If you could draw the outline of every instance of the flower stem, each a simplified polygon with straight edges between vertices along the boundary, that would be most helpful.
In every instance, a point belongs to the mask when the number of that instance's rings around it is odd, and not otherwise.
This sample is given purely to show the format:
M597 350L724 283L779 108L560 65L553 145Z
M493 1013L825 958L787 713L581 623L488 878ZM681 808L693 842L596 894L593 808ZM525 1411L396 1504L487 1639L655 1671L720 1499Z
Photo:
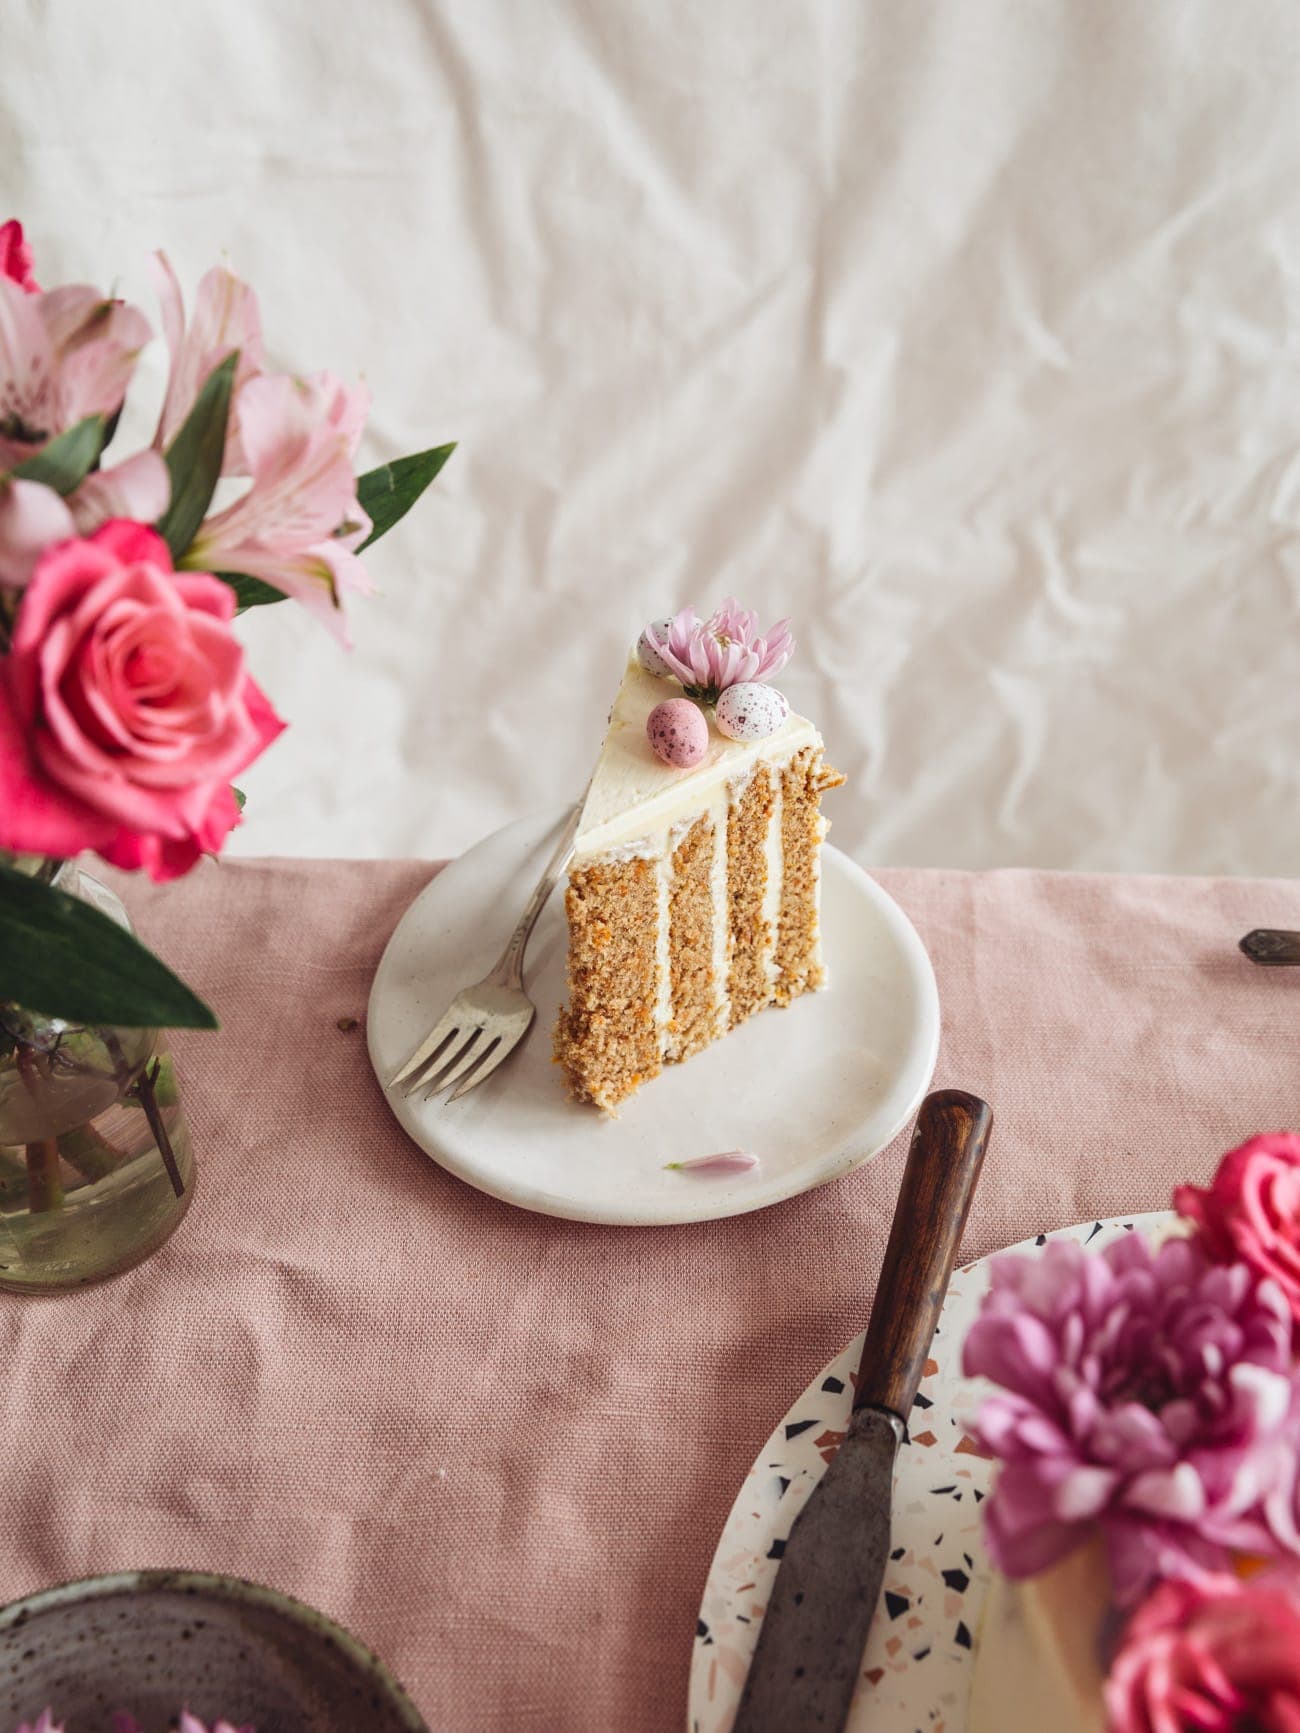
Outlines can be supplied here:
M152 1067L146 1066L134 1085L134 1092L143 1110L176 1196L183 1196L185 1188L157 1099L155 1087L161 1068L161 1062L155 1058Z
M49 1139L26 1143L25 1149L28 1177L28 1207L31 1214L46 1213L62 1207L64 1200L64 1191L59 1164L58 1141Z
M31 1213L47 1213L63 1206L64 1196L57 1141L54 1137L26 1142L25 1151L28 1179L28 1208ZM19 1076L33 1101L39 1103L44 1088L48 1082L48 1071L39 1055L28 1044L19 1042L15 1055Z

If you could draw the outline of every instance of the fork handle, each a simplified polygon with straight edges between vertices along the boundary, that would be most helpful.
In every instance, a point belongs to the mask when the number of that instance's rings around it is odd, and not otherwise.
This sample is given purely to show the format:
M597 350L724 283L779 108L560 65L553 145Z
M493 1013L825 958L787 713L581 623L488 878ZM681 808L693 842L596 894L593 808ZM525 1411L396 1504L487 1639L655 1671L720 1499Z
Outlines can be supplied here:
M497 986L523 990L523 958L530 936L542 909L573 856L585 799L575 805L543 873L518 923L498 961L485 980Z

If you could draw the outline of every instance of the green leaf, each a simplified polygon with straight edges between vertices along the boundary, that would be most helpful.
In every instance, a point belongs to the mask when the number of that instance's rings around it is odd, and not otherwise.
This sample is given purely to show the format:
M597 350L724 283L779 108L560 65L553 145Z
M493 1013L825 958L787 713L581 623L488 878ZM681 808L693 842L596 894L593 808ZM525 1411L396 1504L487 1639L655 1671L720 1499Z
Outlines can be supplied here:
M41 450L15 467L11 473L14 478L39 482L65 497L73 492L95 466L106 439L106 421L103 415L91 415L51 441Z
M237 787L232 786L231 791L236 803L238 810L242 813L246 805L246 796L244 792Z
M235 350L209 375L187 419L164 454L171 480L171 502L157 525L177 564L195 538L220 476L234 376L240 353Z
M234 590L238 611L288 600L286 592L275 588L259 579L246 574L226 572L218 572L217 576Z
M131 934L93 906L5 866L0 866L0 996L30 1009L78 1023L147 1027L217 1028L215 1015L187 986Z
M372 521L371 533L358 551L371 545L390 529L407 513L438 474L456 448L454 442L430 450L398 459L358 478L358 501Z

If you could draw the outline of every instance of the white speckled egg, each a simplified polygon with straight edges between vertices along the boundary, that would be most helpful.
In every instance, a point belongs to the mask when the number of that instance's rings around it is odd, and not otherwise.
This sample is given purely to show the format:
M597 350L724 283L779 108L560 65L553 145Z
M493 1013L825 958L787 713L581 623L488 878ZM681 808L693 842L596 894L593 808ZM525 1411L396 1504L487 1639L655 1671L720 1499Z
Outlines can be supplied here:
M660 760L675 768L691 768L702 760L708 748L709 733L707 721L702 711L689 699L682 698L665 701L654 707L647 719L647 733L652 749Z
M720 732L731 739L751 742L768 738L781 727L789 716L789 705L783 694L773 687L761 682L739 682L725 689L716 701L715 718Z
M647 637L647 630L653 630L661 639L665 639L672 624L670 617L652 621L646 631L642 632L638 640L636 652L638 661L645 671L655 676L671 678L675 677L672 670L662 659L650 644Z

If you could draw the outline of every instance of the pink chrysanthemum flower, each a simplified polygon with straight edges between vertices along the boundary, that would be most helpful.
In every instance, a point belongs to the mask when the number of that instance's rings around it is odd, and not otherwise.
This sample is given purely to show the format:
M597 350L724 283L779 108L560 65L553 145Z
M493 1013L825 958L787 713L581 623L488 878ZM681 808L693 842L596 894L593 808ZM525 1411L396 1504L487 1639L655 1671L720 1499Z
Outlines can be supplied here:
M788 618L778 622L764 635L759 634L757 613L743 610L735 599L728 597L705 622L700 620L693 606L684 607L663 630L661 624L646 627L645 641L673 675L680 680L688 695L702 703L716 703L720 693L736 683L768 680L784 667L796 648L790 635Z
M1072 1242L1050 1242L1040 1257L1005 1257L994 1261L991 1290L964 1346L964 1370L1003 1386L976 1417L979 1438L1003 1466L986 1506L986 1537L995 1565L1012 1578L1036 1574L1070 1551L1095 1521L1105 1535L1118 1600L1127 1605L1158 1575L1194 1577L1226 1568L1234 1550L1273 1555L1287 1549L1267 1519L1263 1503L1276 1478L1277 1451L1291 1421L1293 1394L1289 1311L1280 1289L1242 1265L1213 1265L1195 1240L1171 1239L1154 1252L1136 1232L1095 1254Z

